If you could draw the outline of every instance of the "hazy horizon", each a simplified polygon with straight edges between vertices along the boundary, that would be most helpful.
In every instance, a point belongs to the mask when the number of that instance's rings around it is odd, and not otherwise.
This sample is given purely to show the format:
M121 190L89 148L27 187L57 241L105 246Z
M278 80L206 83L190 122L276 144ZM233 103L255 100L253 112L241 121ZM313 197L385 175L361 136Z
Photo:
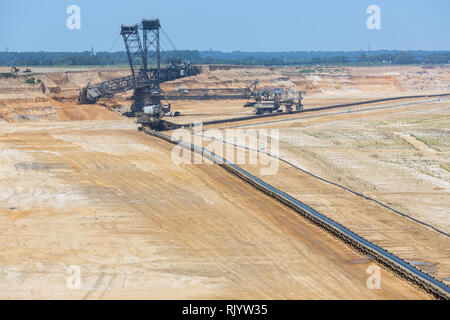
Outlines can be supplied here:
M197 1L149 1L139 0L123 2L107 1L67 0L57 1L43 0L37 1L18 0L0 2L0 51L27 52L80 52L90 50L91 46L96 51L124 51L123 42L119 39L120 25L125 24L136 24L144 18L159 18L163 28L178 49L203 51L242 52L339 52L391 50L450 51L450 44L446 39L450 30L450 21L447 17L450 7L450 1L399 0L395 1L378 0L316 1L244 1L230 0L225 2ZM366 23L370 15L366 11L371 4L380 7L380 29L369 30ZM80 29L68 29L66 22L71 14L66 11L71 4L80 7ZM161 36L162 47L170 47L170 43Z
M286 51L252 51L234 50L230 51L214 50L210 51L208 50L188 49L186 50L193 51L199 51L200 53L215 52L227 54L237 53L238 52L247 54L253 54L258 53L267 54L290 53L299 53L303 52L308 53L368 53L367 49L365 50L330 50L326 51L316 50L308 50ZM443 52L448 53L450 50L437 50L407 49L403 50L395 49L381 49L377 50L372 50L369 52L373 54L381 52L423 52L432 53ZM8 48L7 52L12 53L37 53L41 52L46 53L78 53L91 52L90 48L82 50L74 51L53 51L41 50L35 51L31 50L23 51L15 51ZM120 53L126 53L125 48L122 50L109 51L103 50L95 50L95 53L99 52ZM6 52L4 48L1 52ZM183 48L178 50L184 50Z

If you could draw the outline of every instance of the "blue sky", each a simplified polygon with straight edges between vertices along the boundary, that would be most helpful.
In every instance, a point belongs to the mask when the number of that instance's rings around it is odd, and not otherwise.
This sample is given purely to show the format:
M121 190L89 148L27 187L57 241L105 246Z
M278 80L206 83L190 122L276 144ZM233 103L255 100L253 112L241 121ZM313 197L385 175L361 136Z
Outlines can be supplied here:
M450 0L312 0L308 1L292 0L252 0L203 0L177 1L135 0L121 1L109 0L0 0L0 52L8 47L10 51L78 51L89 50L92 45L96 51L124 50L121 39L112 47L120 31L120 24L135 24L143 18L159 17L165 31L179 49L188 49L234 51L294 51L313 50L332 51L367 50L369 42L372 50L383 49L393 49L450 50ZM366 26L366 8L373 3L381 8L381 30L368 30ZM73 4L81 8L81 30L69 30L66 26L67 15L66 8Z

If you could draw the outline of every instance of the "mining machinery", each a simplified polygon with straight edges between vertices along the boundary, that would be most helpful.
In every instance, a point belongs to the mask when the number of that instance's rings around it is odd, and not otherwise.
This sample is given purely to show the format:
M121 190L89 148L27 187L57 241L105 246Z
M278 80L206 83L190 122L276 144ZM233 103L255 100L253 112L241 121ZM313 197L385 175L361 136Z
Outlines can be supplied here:
M275 111L280 112L280 106L285 106L287 112L291 112L294 105L297 110L302 110L301 93L292 96L291 91L278 88L258 90L258 81L254 81L248 88L219 88L181 89L164 93L159 84L163 82L198 74L200 69L180 59L171 59L167 67L161 68L160 43L160 31L161 27L159 19L143 19L142 23L130 26L122 25L120 34L123 38L132 75L109 80L95 84L90 83L80 91L79 101L84 104L94 103L101 98L110 98L116 94L130 90L134 90L131 98L133 102L130 111L126 115L136 117L136 122L155 130L171 129L175 125L161 118L166 115L178 116L180 112L171 112L169 103L164 105L161 101L190 100L239 99L252 101L245 104L246 107L254 107L256 115ZM148 67L148 60L149 48L156 54L156 67ZM140 30L142 30L142 41L141 43Z
M266 86L263 90L259 90L258 87L259 81L255 80L248 88L212 88L190 89L180 89L168 92L164 95L164 99L171 100L221 100L225 99L242 100L254 100L245 104L244 107L253 107L256 114L271 113L275 111L279 112L283 111L279 107L284 106L286 112L292 112L294 107L298 111L303 109L302 100L302 92L283 88L270 88Z
M143 19L141 24L131 25L133 26L122 25L120 34L123 38L131 71L131 75L94 84L90 83L80 91L79 99L80 103L87 104L96 103L99 98L109 98L118 93L133 90L131 111L128 115L133 116L137 113L142 112L144 106L153 105L159 105L162 93L160 86L161 82L173 80L179 78L198 74L199 70L198 68L189 64L189 62L180 60L175 62L170 62L168 66L163 68L161 66L160 43L160 24L159 19ZM156 54L156 67L149 67L148 63L149 48ZM141 43L140 30L142 30L142 36L143 40Z
M258 91L255 97L254 96L255 102L250 102L245 104L244 107L253 107L256 114L260 115L260 114L276 112L283 112L279 107L284 106L286 112L291 113L294 106L296 111L300 111L303 110L302 97L302 92L289 89L281 88L273 88L265 87L262 91Z
M19 73L20 71L20 69L14 66L10 68L12 69L9 71L13 74Z
M290 90L282 88L272 88L266 87L262 90L257 89L259 82L256 80L249 86L245 88L208 88L186 89L179 89L162 94L159 101L164 100L171 102L179 100L253 100L244 104L244 107L253 107L256 114L259 115L266 113L283 112L279 107L284 106L285 112L289 113L293 111L293 106L298 111L303 110L302 99L302 92ZM170 109L170 103L168 108L161 107L147 106L143 108L142 112L137 113L137 122L143 126L147 126L155 130L174 129L176 125L161 119ZM174 113L170 112L171 115L178 116L178 112Z

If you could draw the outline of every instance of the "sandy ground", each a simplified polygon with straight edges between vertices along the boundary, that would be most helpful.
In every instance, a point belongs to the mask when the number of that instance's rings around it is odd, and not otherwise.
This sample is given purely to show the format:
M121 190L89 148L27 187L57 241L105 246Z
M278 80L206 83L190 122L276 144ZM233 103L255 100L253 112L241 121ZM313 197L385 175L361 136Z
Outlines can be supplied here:
M0 298L267 298L312 299L321 298L378 299L428 298L403 281L382 270L381 290L367 290L368 268L372 263L340 242L214 165L175 165L170 158L171 146L137 131L132 119L124 119L119 114L130 105L126 93L90 106L77 105L78 89L89 81L96 82L127 74L126 69L91 69L87 70L35 70L47 89L25 83L26 76L0 77L0 234L3 238L0 259ZM280 154L304 169L368 195L439 229L449 232L449 102L443 99L439 101L400 101L297 115L286 115L261 121L256 120L212 127L219 129L237 126L241 129L279 129ZM449 92L450 67L446 66L426 67L390 67L372 68L273 68L205 69L201 75L164 84L165 91L185 87L246 87L256 78L264 85L279 86L305 90L305 108L384 97ZM342 190L319 181L282 163L276 174L262 178L445 282L450 283L450 243L447 237ZM172 108L182 112L182 117L168 119L181 123L219 119L252 114L252 110L242 108L244 101L176 102ZM70 290L66 284L71 266L80 267L82 283L80 289ZM261 166L244 165L246 169L259 176ZM395 108L381 109L395 104L404 104Z
M300 299L304 298L423 299L425 295L382 269L381 289L369 290L366 285L370 261L284 207L230 175L220 167L212 165L176 165L170 160L171 145L140 133L130 121L75 122L47 125L16 125L3 127L0 132L1 160L0 173L2 184L0 196L1 271L0 298L230 298L281 298ZM73 264L81 270L81 289L67 289L67 280L72 274L67 272Z
M302 115L292 115L270 120L256 120L209 126L204 127L202 134L197 128L197 135L215 136L213 129L219 129L225 141L249 146L249 140L235 140L231 134L246 135L259 138L252 146L264 150L277 154L299 167L323 178L364 194L446 233L450 233L449 207L450 183L449 170L448 127L450 116L450 104L448 100L431 99L426 102L406 102L385 103L383 110L381 105L356 107L351 111L324 111ZM244 163L239 164L246 170L339 222L371 241L392 252L445 282L450 283L450 239L428 227L399 215L372 202L317 179L287 164L265 156L258 159L258 164L252 165L247 151ZM221 152L227 160L237 162L237 152L229 153L223 148L211 149L221 144L204 138L203 146L216 153ZM278 150L274 149L270 139L265 139L270 132L256 130L278 130ZM267 174L262 169L276 167Z
M259 80L261 89L267 86L304 91L305 108L385 97L422 94L445 93L450 92L450 65L442 66L395 66L373 67L287 67L271 68L267 67L247 68L214 67L203 66L200 74L194 77L183 78L163 84L162 87L166 92L182 88L246 88L255 80ZM70 68L66 70L59 68L32 68L33 74L12 76L5 68L0 68L0 118L10 122L31 121L50 121L71 120L64 115L57 112L60 107L71 109L77 102L79 90L89 82L94 83L128 75L129 71L125 67L104 68ZM176 122L187 123L194 119L210 120L252 114L251 108L242 108L244 101L185 102L179 101L173 103L173 111L180 111L184 117L170 119ZM101 99L96 106L100 107L95 115L84 114L82 119L78 118L74 120L94 120L110 119L109 110L122 112L129 109L131 102L127 99L132 94L130 92L117 95L112 99ZM38 84L33 85L25 82L32 77L41 82L45 90Z

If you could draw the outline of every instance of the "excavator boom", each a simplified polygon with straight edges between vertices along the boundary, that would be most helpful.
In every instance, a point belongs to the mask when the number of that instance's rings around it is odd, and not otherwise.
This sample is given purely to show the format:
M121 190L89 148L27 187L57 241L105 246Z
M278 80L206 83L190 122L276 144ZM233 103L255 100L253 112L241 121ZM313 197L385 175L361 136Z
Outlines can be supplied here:
M121 34L123 38L131 71L131 75L94 84L89 84L80 90L79 102L83 104L90 104L94 103L101 98L109 98L114 96L115 94L131 90L135 90L134 97L137 98L135 109L138 112L143 106L143 102L152 100L151 97L155 91L154 89L159 89L159 83L198 74L200 69L187 63L172 64L165 68L160 68L159 35L160 24L158 19L148 20L144 19L140 25L127 26L122 24L121 29ZM156 68L148 68L148 51L149 47L154 48L156 55ZM139 32L142 28L144 40L142 44Z

